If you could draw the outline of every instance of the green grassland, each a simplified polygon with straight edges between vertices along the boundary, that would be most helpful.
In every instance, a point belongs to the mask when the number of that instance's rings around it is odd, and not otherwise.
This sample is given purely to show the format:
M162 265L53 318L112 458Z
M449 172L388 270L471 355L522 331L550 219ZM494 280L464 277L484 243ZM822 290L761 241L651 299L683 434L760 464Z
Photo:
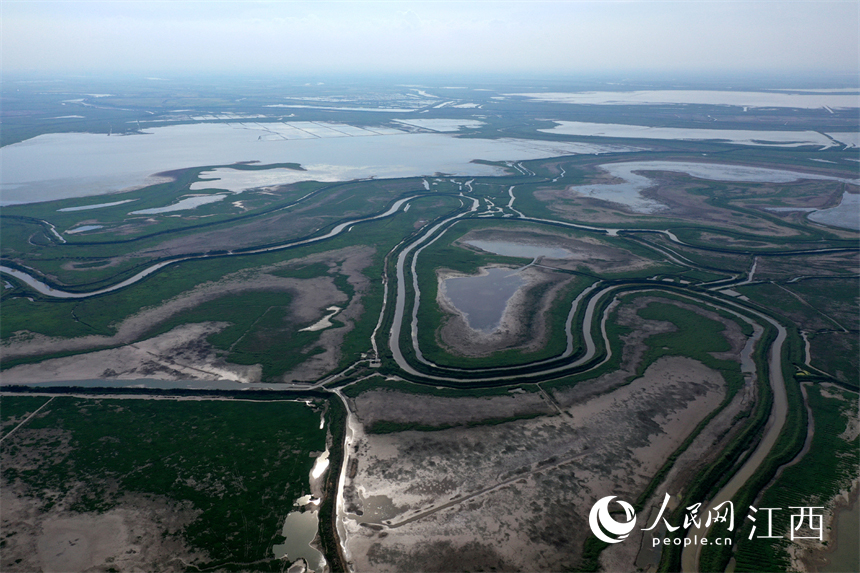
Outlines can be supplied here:
M432 219L450 211L458 203L445 195L415 199L409 212L359 225L361 233L344 233L324 242L285 250L253 255L200 259L169 266L140 282L118 291L80 300L51 299L24 291L33 301L20 294L16 296L4 293L2 331L3 339L21 331L54 336L69 337L93 334L112 336L121 320L145 308L153 307L207 282L215 282L232 273L251 272L261 267L286 262L313 254L362 244L374 247L374 255L370 266L362 271L372 281L363 301L365 312L347 336L341 348L341 361L344 365L357 359L359 353L367 350L369 337L381 307L381 284L372 278L380 276L383 257L404 236L414 232L418 221ZM216 347L229 351L228 360L243 363L261 360L267 376L275 376L289 368L299 357L297 351L313 343L324 331L296 333L284 318L290 295L259 292L220 298L174 317L164 324L154 324L144 338L163 332L170 327L191 322L226 321L234 324L211 340ZM282 276L329 276L320 265L311 267L285 268L278 271ZM238 340L254 320L265 318L259 325L263 331ZM339 275L334 275L335 285L351 298L352 287ZM2 368L50 357L4 359ZM241 304L254 311L245 315Z
M418 335L419 345L425 357L436 364L458 368L481 368L525 364L559 355L565 350L564 326L573 300L586 288L601 278L616 280L629 279L641 279L656 273L676 271L677 267L670 265L653 266L639 271L596 273L583 265L575 270L560 269L554 272L560 277L573 279L551 303L551 307L545 314L548 332L548 342L539 351L503 350L485 358L472 358L453 355L438 344L436 333L447 318L436 302L438 291L437 269L446 269L469 275L477 273L481 267L493 264L506 265L518 268L532 262L529 258L503 256L470 250L454 243L471 231L500 227L500 221L467 219L457 223L440 239L422 251L419 258L418 281L421 297L418 313ZM512 231L560 233L570 238L589 237L587 232L514 221L505 222L504 229ZM608 244L652 261L655 253L623 238L600 237ZM533 320L539 311L537 307L539 292L534 292L527 303L533 306L524 310L525 320ZM401 348L409 356L412 352L408 332L405 328L401 333ZM407 317L412 304L414 292L411 283L407 279ZM578 331L574 325L574 337Z
M4 436L11 431L33 413L47 402L50 398L38 396L0 396L0 437Z
M857 376L857 372L860 371L860 340L855 332L846 333L838 331L815 333L809 337L810 341L810 352L813 366L832 376L840 383L856 390L860 388L860 380Z
M843 384L856 388L858 383L856 373L860 364L860 353L858 349L858 318L860 311L856 280L836 277L810 277L801 281L785 283L771 282L744 286L737 289L756 303L783 317L807 333L810 344L811 366Z
M123 194L104 196L97 201L106 203L135 197L135 202L91 211L59 213L57 208L94 203L92 198L69 200L30 205L4 207L1 226L3 255L7 263L24 265L38 270L57 286L62 285L92 289L119 281L155 262L183 255L210 255L286 243L320 234L341 222L382 212L392 200L408 194L415 195L424 191L419 179L409 179L359 183L349 182L325 184L306 182L279 188L276 194L248 191L234 197L245 206L238 208L230 198L183 212L181 217L173 213L157 215L129 215L130 211L147 206L162 206L171 204L185 192L203 168L180 171L175 181ZM105 225L104 229L82 235L67 235L63 244L50 231L48 223L55 225L60 233L80 221ZM198 234L207 237L207 241L194 241ZM257 239L248 244L248 235Z
M856 416L858 401L856 393L832 387L825 389L818 385L806 385L808 400L814 422L814 431L810 448L796 464L786 468L755 504L756 508L771 507L784 509L773 512L773 532L781 539L759 539L766 534L763 526L749 539L752 523L745 520L740 533L735 553L737 563L735 571L746 572L787 570L791 564L786 550L789 545L790 516L798 511L789 507L824 506L855 479L860 456L860 439L854 437L851 441L843 437L849 419ZM738 509L745 514L748 507Z
M208 562L194 564L196 568L279 570L281 565L271 554L271 545L280 541L280 526L297 498L309 492L308 478L313 462L310 453L325 450L325 430L319 429L320 411L302 403L279 401L272 402L76 398L65 396L55 398L36 418L0 446L4 480L24 484L28 496L38 499L43 512L60 502L75 512L104 512L121 504L123 494L161 495L177 503L190 503L201 514L180 533L187 544L208 553ZM43 457L19 458L31 447L42 442L48 431L58 431L68 438L68 446ZM4 408L22 409L31 398L6 397L2 398ZM22 465L17 459L30 459Z
M652 335L644 341L648 348L643 357L642 365L649 365L662 356L677 355L693 358L720 372L728 384L729 389L727 399L733 396L743 384L743 378L740 371L740 364L735 361L717 359L712 356L712 352L724 352L731 349L729 343L722 334L725 328L721 323L675 305L659 302L652 302L638 312L639 316L648 320L669 321L678 329L673 332ZM752 334L750 325L744 322L738 321L747 335ZM640 365L640 372L644 370Z

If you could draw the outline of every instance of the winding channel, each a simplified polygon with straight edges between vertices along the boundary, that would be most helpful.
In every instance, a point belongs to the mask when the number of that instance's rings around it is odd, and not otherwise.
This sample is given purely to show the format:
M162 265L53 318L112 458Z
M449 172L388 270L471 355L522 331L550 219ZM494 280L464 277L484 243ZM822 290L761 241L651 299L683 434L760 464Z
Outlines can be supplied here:
M756 333L744 348L742 359L743 370L755 369L750 364L754 344L761 339L763 328L733 309L740 309L768 323L777 330L777 337L771 345L769 353L769 385L773 394L773 403L764 435L753 452L740 469L712 499L702 514L708 514L712 508L724 501L732 499L763 463L775 444L784 426L788 411L787 396L782 368L782 353L787 334L786 329L775 320L764 314L737 303L696 292L694 299L729 312L754 325ZM396 278L397 284L394 319L390 333L390 346L394 359L400 368L411 375L429 381L459 382L463 380L453 377L435 376L420 372L408 363L400 348L400 339L406 307L405 269L408 256L415 250L410 266L415 293L412 312L411 337L416 359L422 364L445 369L424 359L417 345L417 311L420 295L416 274L416 260L421 251L439 238L443 233L435 234L478 208L475 199L470 211L450 218L432 227L420 238L399 253L396 266ZM591 331L595 309L600 300L624 285L616 285L603 288L592 295L585 311L582 335L586 348L585 355L566 365L542 370L529 374L509 376L491 376L484 378L470 378L469 382L492 382L527 378L564 372L587 362L597 353ZM701 546L691 545L682 551L682 572L693 573L698 570ZM752 282L757 264L756 259L746 275L719 282L721 286L710 288L715 293L724 288ZM609 310L607 306L600 321L606 356L600 363L589 369L597 368L611 358L611 346L606 333L605 325ZM577 297L566 323L566 331L570 350L572 335L570 330L573 315L581 298L588 294L601 283L596 283ZM663 255L684 266L694 266L693 262L676 253L658 248ZM605 229L569 224L569 226L591 231L600 231L617 236L619 229ZM527 217L516 211L519 220L557 225L558 222ZM675 243L685 244L668 230L658 231ZM514 195L512 186L508 191L511 199L506 208L513 210ZM700 536L708 536L708 528ZM655 284L653 288L658 289L660 285Z
M785 423L787 412L787 398L781 358L787 331L777 321L762 313L720 296L717 290L752 281L754 266L747 275L714 282L721 284L709 293L689 291L689 298L720 308L739 316L740 310L772 325L779 333L770 348L769 361L769 382L774 399L765 435L741 468L714 498L705 513L718 503L733 497L761 465L772 449ZM395 267L394 315L389 335L390 349L399 368L412 377L425 382L463 382L462 378L432 375L418 371L408 362L401 351L400 342L407 300L406 283L407 261L415 292L410 327L412 343L417 360L426 366L446 370L424 359L417 345L417 312L420 299L416 269L418 255L439 238L453 224L466 217L486 216L490 213L478 213L480 200L461 193L461 198L472 202L461 212L430 227L404 249L400 243L391 253L399 249ZM469 379L469 383L493 383L509 380L526 380L537 377L545 379L549 375L562 375L593 360L598 352L592 332L598 323L604 347L603 357L588 370L600 367L612 358L612 348L607 335L606 324L611 306L605 306L599 318L595 316L601 303L630 284L607 284L598 282L586 289L574 300L565 325L568 344L565 352L560 356L522 366L536 366L570 357L573 350L572 322L576 312L583 312L582 340L586 349L582 356L565 364L516 375L493 375L493 369L477 369L472 372L487 372L487 377ZM53 288L27 272L0 265L0 270L21 281L44 296L62 299L82 299L115 291L136 283L163 268L180 262L217 257L259 254L315 243L337 236L356 224L391 216L419 195L397 200L383 213L338 224L324 235L246 251L182 257L156 263L123 281L111 286L85 293L71 292ZM329 389L344 402L347 410L347 428L344 439L344 458L340 471L336 504L336 519L341 548L347 563L349 559L341 520L345 513L343 491L356 421L349 408L348 402L338 389ZM687 245L670 231L629 229L609 229L524 216L513 208L515 198L512 186L508 191L511 200L505 207L513 213L502 215L514 220L561 226L618 236L619 232L648 232L664 234L672 243ZM682 552L682 570L689 573L697 570L700 547L690 546ZM694 262L664 247L655 250L679 265L696 267ZM665 290L667 285L636 283L644 290ZM379 322L370 342L376 350L375 337L383 319ZM386 303L390 281L383 277ZM494 216L502 212L504 208L495 207Z
M8 274L22 281L40 294L56 298L69 299L81 299L101 295L121 289L136 283L159 270L170 265L186 261L199 260L210 258L221 258L227 256L241 256L266 253L319 242L337 236L355 224L384 218L390 216L399 211L402 206L419 196L414 196L398 200L386 211L378 215L349 221L339 224L326 234L318 236L273 246L237 252L220 253L216 255L195 255L173 259L156 263L131 277L117 284L101 289L89 292L79 293L55 289L26 272L0 265L0 271Z

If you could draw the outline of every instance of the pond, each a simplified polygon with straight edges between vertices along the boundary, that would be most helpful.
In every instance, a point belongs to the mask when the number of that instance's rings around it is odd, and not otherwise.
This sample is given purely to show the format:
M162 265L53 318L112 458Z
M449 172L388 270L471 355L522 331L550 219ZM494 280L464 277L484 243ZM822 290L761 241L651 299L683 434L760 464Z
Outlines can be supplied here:
M310 545L317 533L318 527L318 511L295 511L288 514L281 533L286 537L284 543L273 545L273 551L276 558L285 558L292 563L301 558L307 562L309 569L320 573L327 562L321 553Z
M515 269L495 267L483 269L483 274L474 276L449 278L444 280L442 286L444 293L453 305L464 314L470 328L487 333L491 332L498 327L510 299L526 282Z
M556 259L564 259L573 258L574 254L567 249L543 244L523 243L508 241L480 240L469 240L464 243L490 253L504 256L519 257L533 259L540 257Z
M819 210L809 214L808 218L815 222L831 226L860 231L860 194L855 194L843 193L841 201L838 206L827 209Z

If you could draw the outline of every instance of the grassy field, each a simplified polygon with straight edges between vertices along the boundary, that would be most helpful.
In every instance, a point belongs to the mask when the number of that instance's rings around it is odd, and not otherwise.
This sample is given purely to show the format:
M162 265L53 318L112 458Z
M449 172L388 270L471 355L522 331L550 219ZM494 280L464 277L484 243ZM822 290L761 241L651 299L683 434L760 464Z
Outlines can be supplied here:
M413 232L417 221L436 217L449 211L455 204L452 199L442 196L416 199L410 212L360 225L361 234L346 233L321 243L271 253L189 261L167 267L143 281L121 290L82 300L65 300L34 296L8 296L3 302L3 319L0 330L4 339L21 330L50 336L71 337L93 334L112 336L123 320L144 308L157 306L202 284L215 284L234 273L240 273L235 280L254 275L260 267L280 265L284 268L273 270L276 275L301 279L331 275L339 291L353 297L352 286L339 273L328 274L328 265L289 265L289 261L332 250L361 245L371 245L375 253L371 265L362 271L368 278L379 277L384 253L394 247L403 235ZM229 352L228 360L243 364L262 363L267 377L275 377L306 356L295 352L317 340L323 331L298 333L285 314L292 296L287 292L253 292L240 295L221 296L151 326L143 336L154 336L180 324L209 321L225 321L233 324L210 340L216 347ZM381 284L372 280L363 298L364 312L341 346L341 363L353 362L361 352L365 352L381 306ZM46 357L4 359L2 369ZM261 330L246 334L252 323Z
M27 418L47 402L50 398L38 396L4 396L0 398L0 437L4 437Z
M747 572L787 570L791 565L787 549L792 543L789 538L790 516L798 512L789 507L825 506L857 477L856 471L860 460L860 438L849 439L845 434L850 418L856 419L859 400L856 393L833 387L826 388L816 385L806 385L807 393L815 429L809 451L795 464L787 468L755 503L756 508L771 507L784 509L773 512L773 532L781 539L760 539L768 533L762 528L758 528L753 539L749 539L752 523L744 519L735 553L737 564L735 571ZM748 508L739 508L745 514Z
M22 483L28 496L35 498L43 512L59 504L73 513L102 512L121 505L123 494L162 496L178 504L190 503L200 515L180 533L186 544L208 554L208 561L193 564L197 568L279 570L281 565L272 556L271 545L280 541L280 526L297 498L309 492L308 477L314 460L309 453L325 450L325 430L320 429L320 405L309 407L303 403L283 401L269 402L76 398L61 395L0 447L5 483ZM43 398L4 396L3 410L24 411ZM67 445L61 449L50 448L58 436ZM34 448L51 453L33 458Z

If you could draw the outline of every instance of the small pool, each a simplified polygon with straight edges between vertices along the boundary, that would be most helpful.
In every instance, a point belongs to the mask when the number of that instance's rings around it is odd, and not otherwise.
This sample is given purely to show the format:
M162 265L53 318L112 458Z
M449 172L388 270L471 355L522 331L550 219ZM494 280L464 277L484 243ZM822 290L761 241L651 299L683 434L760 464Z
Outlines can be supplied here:
M548 245L521 243L509 241L477 240L468 240L465 244L478 248L484 251L499 255L506 256L528 258L533 259L539 257L545 257L555 259L565 259L573 257L573 253L567 249Z
M446 279L443 284L445 294L452 304L465 315L469 326L473 329L488 333L498 328L502 317L510 299L526 282L515 269L494 267L483 270L483 275L464 277L454 277Z

